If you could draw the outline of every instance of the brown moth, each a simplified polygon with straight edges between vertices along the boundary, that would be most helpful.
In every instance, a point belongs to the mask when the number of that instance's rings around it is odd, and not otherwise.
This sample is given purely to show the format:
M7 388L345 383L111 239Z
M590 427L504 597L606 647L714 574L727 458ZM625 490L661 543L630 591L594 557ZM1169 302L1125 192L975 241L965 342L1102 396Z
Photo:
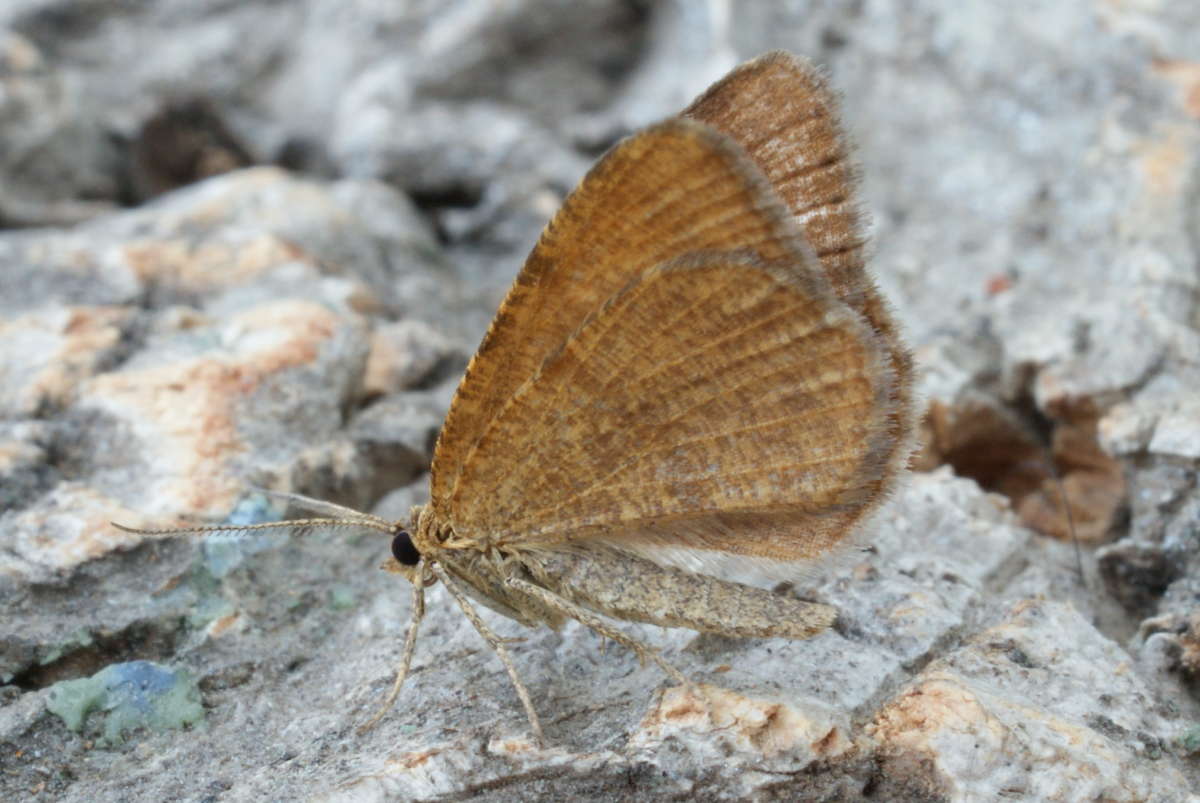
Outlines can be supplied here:
M473 600L526 625L559 627L568 617L656 662L677 682L687 681L657 654L596 615L739 637L808 638L831 626L837 610L702 573L716 559L755 562L811 562L846 542L894 485L912 443L911 360L885 303L864 269L864 236L854 196L854 179L833 96L815 69L785 52L772 52L740 66L704 93L682 114L621 141L595 165L549 223L503 303L457 390L436 447L431 468L431 501L399 523L308 499L318 513L336 517L243 527L193 528L202 531L321 525L366 527L392 535L392 558L383 566L413 583L413 613L395 682L374 724L394 703L410 666L427 588L439 580L503 661L540 742L539 719L505 647L472 607Z

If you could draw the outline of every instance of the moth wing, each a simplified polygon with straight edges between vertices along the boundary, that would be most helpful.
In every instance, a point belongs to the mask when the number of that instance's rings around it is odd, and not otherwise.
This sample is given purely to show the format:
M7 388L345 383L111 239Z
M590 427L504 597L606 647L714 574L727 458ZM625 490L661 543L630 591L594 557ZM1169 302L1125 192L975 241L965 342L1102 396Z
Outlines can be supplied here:
M794 226L784 236L778 228L785 214L759 171L748 163L737 145L705 124L679 118L645 130L619 143L591 169L548 225L509 292L469 366L452 401L436 447L431 470L431 504L443 519L474 447L500 410L553 352L562 347L582 321L631 280L650 268L691 252L752 249L767 261L812 260ZM823 282L818 272L807 280Z
M882 344L862 318L839 302L822 282L802 282L793 260L805 258L801 251L774 262L747 248L731 252L693 252L642 272L597 309L506 403L474 446L449 505L454 531L462 537L527 548L599 539L637 551L646 546L712 551L782 560L810 560L826 552L845 536L854 513L871 502L886 451L891 378Z
M865 235L856 196L857 169L851 161L848 144L840 126L837 101L821 73L810 64L780 50L741 64L707 90L683 112L683 116L704 122L734 139L766 176L778 196L788 207L819 260L839 297L864 315L867 295L878 295L865 270Z
M684 112L685 116L705 122L733 138L764 173L779 197L784 201L812 247L839 298L864 317L884 340L894 378L890 428L893 440L877 490L884 492L911 453L914 434L911 356L904 345L888 305L865 269L866 237L856 189L858 172L840 123L839 102L820 71L807 62L783 51L772 52L740 65L698 97Z
M885 345L863 318L839 301L791 216L761 173L727 137L702 124L678 119L640 133L609 153L565 202L523 270L461 385L435 456L435 508L461 538L545 545L588 539L634 537L642 543L795 560L816 557L845 535L849 519L869 505L886 466L894 388Z

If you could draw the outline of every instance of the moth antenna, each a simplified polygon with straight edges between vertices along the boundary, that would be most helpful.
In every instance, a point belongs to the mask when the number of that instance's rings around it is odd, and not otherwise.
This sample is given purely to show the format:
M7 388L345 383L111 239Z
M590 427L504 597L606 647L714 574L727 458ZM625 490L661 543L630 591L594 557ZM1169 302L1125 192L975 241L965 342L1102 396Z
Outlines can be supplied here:
M250 486L249 490L280 501L291 503L297 507L326 518L338 520L347 520L358 519L369 520L383 526L390 527L390 523L379 517L327 501L295 493L278 491Z
M393 531L392 525L377 517L363 515L358 517L337 519L323 518L312 518L244 525L206 525L172 528L135 528L115 522L109 522L114 527L127 533L159 537L186 534L203 534L224 533L234 535L243 535L258 531L281 529L296 529L309 530L317 528L344 528L353 527L373 529L390 535Z

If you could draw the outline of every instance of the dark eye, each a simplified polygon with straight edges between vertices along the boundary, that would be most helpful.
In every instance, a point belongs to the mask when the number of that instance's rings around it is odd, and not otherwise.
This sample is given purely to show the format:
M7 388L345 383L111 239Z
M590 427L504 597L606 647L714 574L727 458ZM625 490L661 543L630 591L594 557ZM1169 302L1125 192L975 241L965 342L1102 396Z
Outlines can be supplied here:
M420 559L420 554L414 546L410 536L406 531L401 530L394 537L392 543L392 553L396 560L403 565L408 566L416 566Z

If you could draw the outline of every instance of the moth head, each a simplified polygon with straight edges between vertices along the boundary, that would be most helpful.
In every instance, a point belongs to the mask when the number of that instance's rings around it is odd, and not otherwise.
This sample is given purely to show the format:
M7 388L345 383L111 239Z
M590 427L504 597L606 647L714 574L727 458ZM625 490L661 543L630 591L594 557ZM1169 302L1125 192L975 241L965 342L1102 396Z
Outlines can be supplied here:
M409 582L426 586L436 582L422 564L422 558L426 558L425 564L428 564L430 543L427 532L433 521L427 506L415 506L412 511L409 524L399 521L391 524L389 530L391 537L391 556L379 567L386 571L404 576Z
M393 529L391 545L391 557L382 564L381 568L389 572L402 575L410 582L416 583L418 566L421 560L421 554L413 542L412 536L406 528L397 522Z

